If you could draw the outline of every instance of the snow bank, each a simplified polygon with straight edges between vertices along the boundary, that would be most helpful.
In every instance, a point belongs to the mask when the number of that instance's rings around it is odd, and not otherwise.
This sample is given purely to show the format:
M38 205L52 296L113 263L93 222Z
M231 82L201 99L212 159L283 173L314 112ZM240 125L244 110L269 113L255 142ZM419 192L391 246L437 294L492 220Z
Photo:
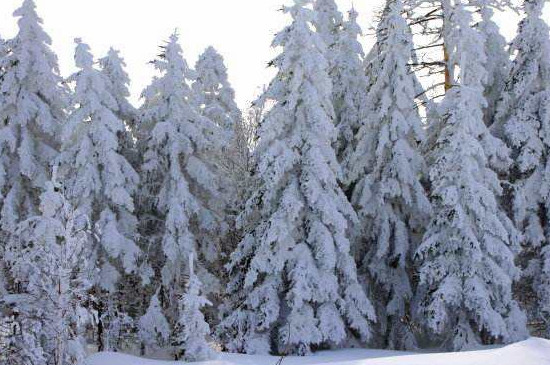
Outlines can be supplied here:
M457 353L445 353L417 354L393 351L373 350L347 350L323 352L307 357L290 357L285 359L282 365L550 365L550 341L536 338L531 339L504 347ZM87 360L86 365L182 365L182 362L173 362L143 359L127 355L115 353L100 353L92 356ZM269 356L256 356L232 354L220 354L218 360L198 363L193 365L276 365L278 358Z

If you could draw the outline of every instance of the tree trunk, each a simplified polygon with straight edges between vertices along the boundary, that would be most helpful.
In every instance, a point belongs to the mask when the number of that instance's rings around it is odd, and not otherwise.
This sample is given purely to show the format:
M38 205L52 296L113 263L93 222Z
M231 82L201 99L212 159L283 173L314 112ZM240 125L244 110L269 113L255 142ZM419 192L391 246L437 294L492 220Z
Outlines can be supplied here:
M446 45L443 45L444 60L445 68L445 72L444 70L445 76L445 82L444 86L445 94L452 86L452 82L450 69L451 65L449 65L449 56Z
M98 321L97 336L99 337L97 338L98 344L98 351L101 352L105 350L104 339L104 327L102 318L103 312L103 304L100 300L97 305Z

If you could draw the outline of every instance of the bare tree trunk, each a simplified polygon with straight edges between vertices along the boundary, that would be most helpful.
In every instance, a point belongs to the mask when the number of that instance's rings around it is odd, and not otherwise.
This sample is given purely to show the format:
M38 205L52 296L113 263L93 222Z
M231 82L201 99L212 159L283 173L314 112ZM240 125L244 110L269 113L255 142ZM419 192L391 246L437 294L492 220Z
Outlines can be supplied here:
M452 81L450 69L449 60L449 56L446 45L443 45L443 50L445 67L445 71L444 72L445 76L445 80L444 89L446 93L452 86Z
M97 303L97 305L98 325L97 330L97 335L98 351L101 352L105 350L104 337L104 326L102 318L103 314L103 304L101 300Z

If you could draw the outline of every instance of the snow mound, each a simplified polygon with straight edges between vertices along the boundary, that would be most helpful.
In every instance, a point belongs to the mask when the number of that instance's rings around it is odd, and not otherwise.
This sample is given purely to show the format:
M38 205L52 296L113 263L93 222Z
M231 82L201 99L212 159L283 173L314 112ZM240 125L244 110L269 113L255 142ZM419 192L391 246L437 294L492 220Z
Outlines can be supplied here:
M537 338L532 338L525 341L502 347L457 353L442 353L420 354L393 351L375 350L346 350L322 352L308 357L289 357L284 359L282 365L550 365L550 341ZM88 358L85 365L182 365L182 362L175 362L144 359L128 355L116 353L99 353ZM206 362L192 363L196 365L276 365L278 357L266 356L255 356L223 353L215 360Z

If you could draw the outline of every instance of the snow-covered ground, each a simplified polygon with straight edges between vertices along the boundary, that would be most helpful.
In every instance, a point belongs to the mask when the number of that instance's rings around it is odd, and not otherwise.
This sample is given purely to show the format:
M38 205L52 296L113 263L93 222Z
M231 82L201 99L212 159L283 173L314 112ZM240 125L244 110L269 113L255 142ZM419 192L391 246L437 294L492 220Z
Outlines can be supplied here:
M289 357L284 359L281 365L550 365L550 341L536 338L531 339L504 347L457 353L442 353L416 354L392 351L372 350L347 350L323 352L307 357ZM113 353L100 353L91 356L88 360L86 365L182 365L182 362L174 362L142 359L128 355ZM193 364L195 365L276 365L279 359L277 357L240 355L234 354L220 354L218 360Z

